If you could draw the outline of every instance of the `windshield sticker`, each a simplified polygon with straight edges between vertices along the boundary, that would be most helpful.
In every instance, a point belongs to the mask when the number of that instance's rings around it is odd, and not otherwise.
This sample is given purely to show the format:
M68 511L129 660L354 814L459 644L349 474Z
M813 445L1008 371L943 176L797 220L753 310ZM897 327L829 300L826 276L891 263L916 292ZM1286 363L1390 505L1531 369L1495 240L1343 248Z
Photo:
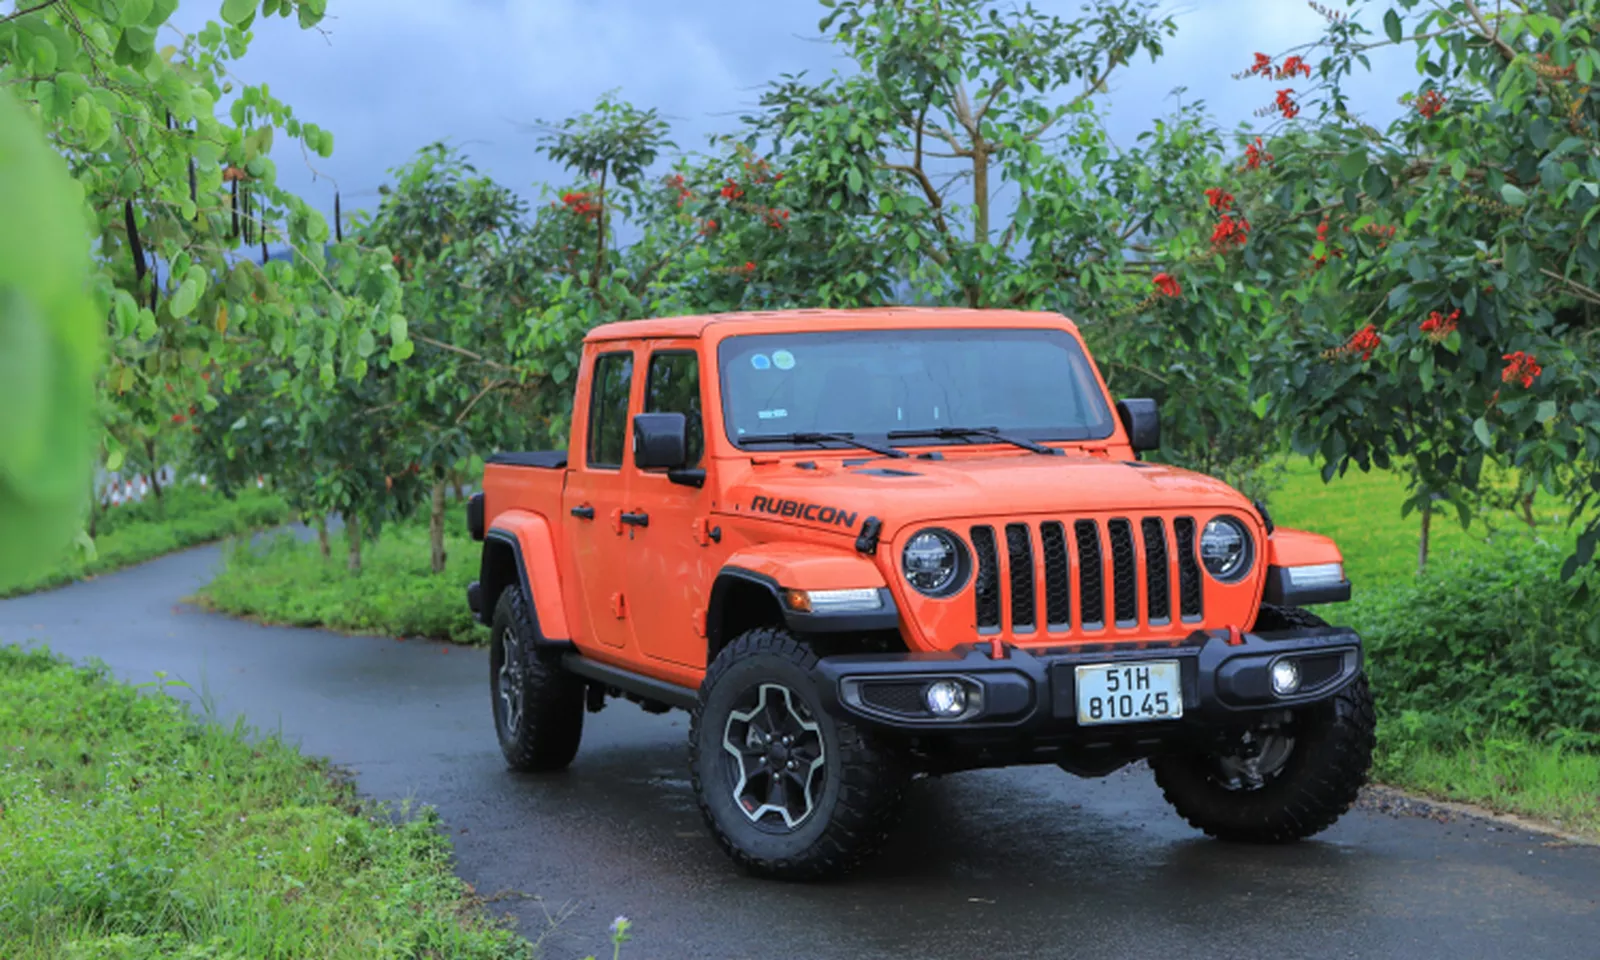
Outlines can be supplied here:
M795 364L795 359L792 353L786 350L777 350L772 355L772 362L779 370L788 370L793 368Z
M763 420L787 418L787 409L779 408L778 409L758 411L758 417Z
M751 357L751 363L754 368L758 370L767 370L771 365L771 361L767 355L758 353Z

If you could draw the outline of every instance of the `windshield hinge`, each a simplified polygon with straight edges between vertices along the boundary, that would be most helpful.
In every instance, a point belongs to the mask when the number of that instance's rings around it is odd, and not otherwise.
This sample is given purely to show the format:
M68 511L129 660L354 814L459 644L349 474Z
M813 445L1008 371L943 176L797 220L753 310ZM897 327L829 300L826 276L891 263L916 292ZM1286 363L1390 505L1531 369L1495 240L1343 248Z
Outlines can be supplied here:
M863 523L855 545L857 550L864 555L874 555L877 548L881 522L877 517L868 517Z

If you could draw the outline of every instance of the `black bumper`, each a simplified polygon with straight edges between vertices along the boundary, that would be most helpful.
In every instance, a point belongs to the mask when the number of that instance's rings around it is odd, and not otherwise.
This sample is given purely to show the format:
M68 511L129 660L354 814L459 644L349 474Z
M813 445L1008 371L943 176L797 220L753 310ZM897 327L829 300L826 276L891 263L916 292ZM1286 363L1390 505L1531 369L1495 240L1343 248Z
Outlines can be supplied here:
M921 736L991 733L1068 740L1113 736L1123 733L1142 738L1173 736L1198 728L1224 726L1248 720L1253 715L1315 703L1333 697L1362 672L1360 636L1347 628L1327 627L1254 634L1242 633L1230 644L1228 631L1197 631L1181 644L1153 646L1084 644L1031 651L1008 646L1001 658L993 658L987 643L943 653L860 654L826 657L815 666L815 679L827 710L863 726ZM1177 660L1183 709L1180 717L1107 724L1079 724L1075 667L1096 664L1126 664ZM967 714L951 719L935 717L924 704L927 687L942 679L957 680L971 692ZM1287 697L1274 694L1270 678L1271 665L1284 658L1294 659L1302 677L1301 688Z

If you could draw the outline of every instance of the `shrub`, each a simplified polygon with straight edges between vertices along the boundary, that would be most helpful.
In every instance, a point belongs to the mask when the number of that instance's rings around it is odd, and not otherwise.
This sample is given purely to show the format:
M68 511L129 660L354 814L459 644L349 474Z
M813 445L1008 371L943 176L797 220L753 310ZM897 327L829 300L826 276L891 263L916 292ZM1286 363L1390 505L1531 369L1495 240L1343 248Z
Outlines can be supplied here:
M1510 534L1494 536L1484 544L1437 559L1424 577L1392 584L1352 603L1348 618L1365 636L1371 673L1389 740L1444 746L1485 742L1499 734L1527 737L1550 744L1589 749L1600 747L1600 612L1593 601L1575 603L1572 583L1560 581L1559 570L1569 547Z

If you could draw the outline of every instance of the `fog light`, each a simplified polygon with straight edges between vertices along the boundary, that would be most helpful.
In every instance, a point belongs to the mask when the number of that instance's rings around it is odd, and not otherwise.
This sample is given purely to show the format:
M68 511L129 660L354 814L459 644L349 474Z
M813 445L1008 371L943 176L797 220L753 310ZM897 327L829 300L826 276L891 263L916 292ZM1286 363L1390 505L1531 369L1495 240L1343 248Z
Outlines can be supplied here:
M930 712L939 717L957 717L967 710L967 693L965 688L960 682L949 680L941 680L930 684L925 693L925 703Z
M1295 662L1291 660L1281 660L1273 664L1271 671L1271 679L1274 692L1280 696L1289 696L1299 689L1301 682L1300 670Z

